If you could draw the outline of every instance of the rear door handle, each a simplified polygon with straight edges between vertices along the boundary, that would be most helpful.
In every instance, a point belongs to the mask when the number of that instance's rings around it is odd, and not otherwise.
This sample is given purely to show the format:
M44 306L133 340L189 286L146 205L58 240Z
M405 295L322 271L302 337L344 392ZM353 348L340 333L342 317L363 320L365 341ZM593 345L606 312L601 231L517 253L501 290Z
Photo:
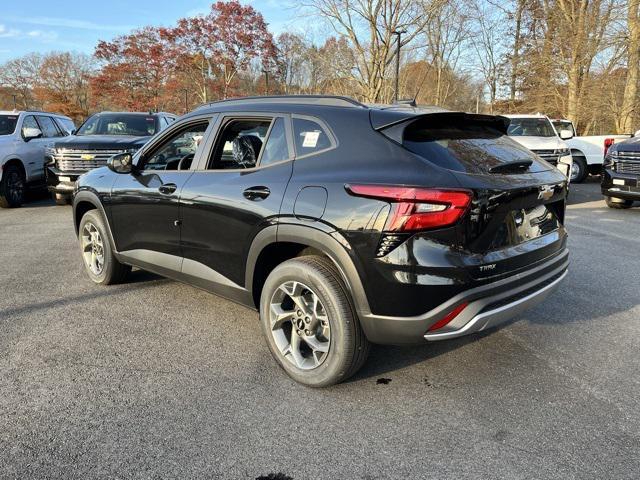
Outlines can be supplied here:
M160 186L158 189L160 193L168 195L174 193L177 189L177 185L173 183L168 183Z
M265 186L254 186L256 187L251 187L247 189L243 192L244 197L249 200L256 201L260 201L266 199L270 194L270 189Z

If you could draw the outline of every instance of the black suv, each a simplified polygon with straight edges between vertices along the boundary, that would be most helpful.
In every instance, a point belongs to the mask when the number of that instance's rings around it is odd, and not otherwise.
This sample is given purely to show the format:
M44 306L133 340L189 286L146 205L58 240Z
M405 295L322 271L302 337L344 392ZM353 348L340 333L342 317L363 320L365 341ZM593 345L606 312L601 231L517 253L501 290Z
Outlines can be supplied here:
M102 112L91 116L70 136L49 145L44 153L47 166L45 173L48 187L53 194L56 203L63 205L69 203L76 179L86 171L106 165L108 159L116 153L133 153L143 146L152 136L165 128L175 120L176 116L169 113Z
M632 207L634 201L640 200L640 137L634 137L619 143L615 143L608 149L603 166L603 172L601 184L601 190L607 205L611 208L624 209Z
M324 386L344 380L358 370L367 357L369 343L406 344L454 338L498 325L545 298L566 275L568 263L567 236L563 223L568 180L557 170L506 136L507 118L396 106L371 108L348 98L303 96L248 98L208 104L177 121L134 154L115 155L106 167L81 176L74 197L75 225L88 275L98 284L122 282L132 265L195 285L258 310L266 340L277 362L291 377L307 385Z

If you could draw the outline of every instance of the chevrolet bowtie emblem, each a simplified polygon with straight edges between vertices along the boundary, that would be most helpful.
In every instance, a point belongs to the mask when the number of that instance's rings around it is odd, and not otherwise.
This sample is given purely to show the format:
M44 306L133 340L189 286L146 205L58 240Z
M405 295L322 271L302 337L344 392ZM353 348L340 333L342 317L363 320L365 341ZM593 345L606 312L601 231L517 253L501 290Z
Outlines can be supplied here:
M82 156L81 154L81 159L87 161L93 160L96 157L93 155L87 154L83 154Z

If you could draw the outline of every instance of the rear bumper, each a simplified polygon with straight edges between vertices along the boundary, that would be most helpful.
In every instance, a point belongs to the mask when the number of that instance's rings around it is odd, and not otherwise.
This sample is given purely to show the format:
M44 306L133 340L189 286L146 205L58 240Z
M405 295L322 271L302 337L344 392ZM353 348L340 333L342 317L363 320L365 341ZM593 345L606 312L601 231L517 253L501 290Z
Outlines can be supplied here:
M457 295L441 305L421 315L410 317L383 316L372 314L361 316L361 323L369 340L375 343L386 344L412 344L458 337L483 330L505 322L542 301L557 288L567 272L569 262L568 250L564 249L561 253L531 269L492 283L469 289ZM465 304L464 309L447 325L432 332L428 331L430 327L454 310Z
M443 340L458 337L477 332L500 325L504 323L545 300L556 289L569 271L565 269L559 276L552 278L548 284L536 285L531 293L527 292L524 296L509 299L507 304L503 304L490 298L477 301L469 305L463 312L464 318L459 322L455 319L457 324L465 322L461 327L451 331L427 333L423 337L429 341ZM473 313L464 312L468 309L479 312L470 319L466 320Z

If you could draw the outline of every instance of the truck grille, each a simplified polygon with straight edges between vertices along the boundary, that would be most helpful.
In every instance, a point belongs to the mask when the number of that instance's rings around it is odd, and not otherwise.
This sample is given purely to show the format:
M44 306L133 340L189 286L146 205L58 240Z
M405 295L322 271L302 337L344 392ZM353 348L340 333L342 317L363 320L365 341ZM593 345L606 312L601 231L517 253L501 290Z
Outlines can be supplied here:
M640 152L617 152L611 155L611 159L615 162L615 171L619 173L625 174L640 175Z
M532 150L532 151L544 160L553 165L557 165L559 156L558 152L555 150Z
M106 165L109 158L114 155L128 151L126 150L98 150L94 151L86 150L58 150L55 155L55 162L58 170L65 172L85 172Z

